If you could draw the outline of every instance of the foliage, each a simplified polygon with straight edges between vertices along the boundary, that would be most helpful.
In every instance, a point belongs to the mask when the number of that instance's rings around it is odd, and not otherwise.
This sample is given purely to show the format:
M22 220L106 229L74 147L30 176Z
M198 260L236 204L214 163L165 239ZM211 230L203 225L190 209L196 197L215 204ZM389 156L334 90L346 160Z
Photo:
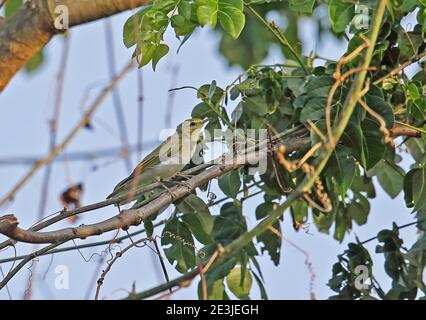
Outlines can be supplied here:
M197 97L202 101L192 110L192 116L208 119L207 130L219 128L266 129L280 132L313 122L317 130L310 131L311 145L290 155L288 160L296 162L327 133L326 107L338 70L343 74L356 68L361 63L361 54L356 55L342 64L329 60L319 64L320 59L314 52L308 57L301 57L298 34L298 21L301 16L307 16L318 25L319 42L323 35L331 32L338 38L348 38L347 56L358 49L368 35L368 29L361 24L373 20L378 1L350 1L332 0L324 2L312 0L280 2L255 1L249 4L236 0L154 0L125 23L123 37L126 47L136 46L135 55L140 56L140 66L151 62L154 69L158 62L169 51L163 34L170 24L182 45L198 27L222 25L220 51L233 64L238 64L247 69L231 84L221 89L215 81L197 88ZM379 67L368 72L371 83L363 101L372 111L358 104L339 142L320 176L320 180L332 205L332 212L322 213L318 207L299 199L291 208L296 224L305 222L311 214L318 230L327 234L332 232L335 239L341 243L354 224L366 225L371 207L369 201L375 197L378 184L392 198L396 198L403 190L407 207L413 208L419 220L419 228L424 230L425 223L421 223L426 214L425 136L403 139L415 162L408 174L398 163L402 160L401 152L385 138L397 123L421 130L425 122L426 99L424 93L426 83L423 69L411 78L401 74L381 79L401 64L414 58L425 50L425 32L426 2L414 1L389 1L372 56L372 66ZM176 230L191 246L195 238L205 246L203 252L212 254L219 243L225 246L248 231L243 203L248 194L247 185L254 185L263 192L263 199L256 209L256 219L261 220L271 215L286 196L279 184L292 189L302 183L305 175L299 171L289 172L269 162L267 172L259 176L250 176L243 170L226 173L217 182L224 195L234 200L222 205L220 215L208 215L201 199L192 194L189 199L197 200L196 207L187 211L178 203L174 217L166 225L165 231L182 224L184 232ZM385 255L385 270L392 280L392 287L386 294L372 275L372 258L362 243L351 243L334 267L329 287L337 293L333 298L355 299L387 298L415 298L419 289L424 290L421 275L425 265L424 254L424 233L420 235L419 241L409 250L402 248L403 240L398 237L398 227L379 232L376 253ZM278 221L226 263L207 271L208 298L229 298L227 287L237 298L248 298L253 277L261 288L262 296L266 297L256 257L266 251L275 265L279 265L281 252L280 222ZM356 75L356 71L349 78L338 86L330 104L332 125L338 123ZM177 261L177 271L184 272L194 267L195 253L193 249L182 249L178 243L165 251L170 262ZM263 60L273 43L280 44L287 63L268 66L257 65ZM358 290L354 284L357 276L355 270L358 265L367 265L372 282L368 289ZM279 14L287 23L286 31L282 30L274 23L263 19L270 13ZM406 15L416 15L417 24L409 31L402 29L400 22ZM314 167L320 155L317 151L307 162ZM321 18L325 9L329 19L328 23ZM314 202L320 203L318 194L311 194Z

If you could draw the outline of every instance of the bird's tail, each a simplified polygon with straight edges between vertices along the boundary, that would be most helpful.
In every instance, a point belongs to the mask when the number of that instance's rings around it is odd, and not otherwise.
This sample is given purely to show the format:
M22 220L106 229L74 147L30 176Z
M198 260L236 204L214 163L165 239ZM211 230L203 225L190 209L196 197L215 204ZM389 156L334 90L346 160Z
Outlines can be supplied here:
M129 193L131 190L132 182L131 184L132 179L132 175L131 175L118 183L114 188L112 193L106 197L109 199L122 196ZM120 203L121 205L129 201L125 201Z

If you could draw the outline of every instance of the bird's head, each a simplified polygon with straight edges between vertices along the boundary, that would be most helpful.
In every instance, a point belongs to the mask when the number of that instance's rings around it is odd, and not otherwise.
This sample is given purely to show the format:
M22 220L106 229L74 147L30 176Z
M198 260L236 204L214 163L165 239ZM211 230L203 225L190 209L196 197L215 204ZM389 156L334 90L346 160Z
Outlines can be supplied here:
M188 119L183 122L177 127L177 131L180 132L182 132L182 130L189 130L189 133L192 134L192 133L201 131L202 127L203 127L207 120L205 120L197 118L190 118L192 119Z

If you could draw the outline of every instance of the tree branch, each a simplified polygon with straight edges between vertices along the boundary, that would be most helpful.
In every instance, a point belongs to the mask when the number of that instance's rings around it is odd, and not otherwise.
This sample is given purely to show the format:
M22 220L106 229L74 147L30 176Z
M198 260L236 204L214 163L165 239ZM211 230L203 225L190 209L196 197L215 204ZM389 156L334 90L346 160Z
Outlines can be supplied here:
M62 31L55 28L55 21L61 12L55 10L59 5L63 5L67 7L69 15L69 27L72 27L113 15L117 13L141 6L147 3L147 0L36 0L28 0L15 15L7 19L4 23L0 24L0 93L4 89L15 74L37 53L48 43L53 36Z
M73 245L50 250L38 255L38 256L42 256L78 250L95 247L104 245L121 243L125 240L136 236L146 232L145 228L136 231L114 239L112 240L106 240L97 242L85 243L78 245ZM0 259L0 265L5 263L22 260L26 258L30 254L25 254L24 255L14 256L8 258ZM167 221L166 220L162 220L152 225L155 228L162 225Z
M54 160L68 145L82 128L88 123L92 116L117 83L130 71L133 66L134 62L132 59L102 91L98 96L79 122L76 125L69 133L62 142L53 148L45 158L35 163L34 165L27 173L8 193L4 198L0 199L0 207L9 201L13 200L13 199L18 192L32 177L40 168Z
M218 177L226 172L234 170L243 165L255 163L258 157L257 152L252 152L246 155L237 156L233 163L215 165L193 177L187 181L170 189L159 196L139 209L135 210L124 210L118 215L98 223L48 232L37 232L29 230L25 230L18 227L18 222L15 216L11 215L7 215L0 218L0 232L12 239L17 241L29 243L54 243L62 241L66 241L78 238L85 238L118 229L126 230L131 226L137 226L145 219L155 214L175 201L189 195L193 190L209 181ZM296 136L286 142L287 150L289 153L302 148L309 142L309 137L300 137Z

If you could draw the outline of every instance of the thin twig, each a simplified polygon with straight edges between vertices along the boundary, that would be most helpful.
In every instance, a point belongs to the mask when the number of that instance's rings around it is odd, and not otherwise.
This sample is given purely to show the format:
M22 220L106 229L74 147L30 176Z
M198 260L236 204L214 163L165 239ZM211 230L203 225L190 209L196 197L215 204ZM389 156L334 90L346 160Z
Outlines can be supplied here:
M392 77L398 74L398 73L406 68L412 64L417 62L421 60L422 58L426 56L426 51L419 54L407 61L403 63L387 74L374 82L375 86L379 84L388 78Z
M53 116L49 123L50 127L49 144L49 152L52 152L56 145L59 119L60 118L64 88L64 83L68 62L70 47L70 34L68 33L63 37L64 41L64 45L62 55L60 62L60 67L56 79L56 83L55 98ZM44 173L40 197L41 196L38 215L38 220L42 219L46 208L49 191L49 185L52 169L52 161L46 165ZM33 283L36 279L33 275L36 271L37 262L35 260L30 268L30 277L28 281L29 285L24 294L24 300L31 300ZM35 246L35 251L37 250L37 246Z
M170 281L166 267L158 245L155 237L153 237L149 240L153 242L155 247L156 253L159 259L162 270L167 284ZM171 288L170 291L171 293Z
M278 40L282 46L286 47L292 54L306 74L310 74L309 73L306 68L306 67L301 58L296 52L285 36L278 28L274 26L263 18L251 5L246 4L245 7L263 24L267 27Z
M198 268L199 268L200 277L201 281L202 289L202 300L207 300L208 295L207 288L206 280L205 275L204 268L202 264L200 264Z
M8 293L9 300L13 300L9 289L8 285L4 286L6 287L7 295ZM2 276L3 280L5 277L5 275L1 266L0 267L0 272Z
M121 147L114 147L110 148L96 149L88 151L81 151L67 152L66 157L64 154L58 155L58 157L51 161L53 162L64 162L81 161L83 162L92 161L104 158L108 158L119 157L121 154ZM0 158L0 166L17 166L21 165L30 166L34 165L34 163L41 161L42 157L38 156L12 156L10 157ZM131 154L136 152L137 154L141 152L138 144L129 146L129 153ZM147 148L151 148L156 145L157 141L149 141L144 143Z
M49 251L54 248L64 243L65 242L60 242L52 244L51 244L37 251L30 254L25 258L15 267L8 273L0 283L0 290L10 281L17 272L21 269L30 261L42 254Z
M63 248L53 249L38 256L41 256L60 253L83 249L100 246L105 245L112 243L120 243L127 239L131 238L146 232L145 228L131 233L127 234L118 238L114 239L114 241L108 240L84 244L71 246ZM3 259L0 260L0 265L5 263L22 260L28 256L27 254ZM167 220L161 220L153 225L154 229L155 228L164 224Z
M143 142L143 114L144 106L143 85L143 76L142 69L138 69L137 71L138 95L138 100L137 133L137 160L138 162L141 158L142 160Z
M0 200L0 208L7 202L12 201L21 188L27 183L40 168L49 163L54 159L62 152L75 137L78 133L88 122L97 109L115 86L127 73L133 66L134 63L132 59L122 70L103 90L82 118L69 133L64 140L51 151L46 157L34 164L34 165L7 194L5 197Z
M141 243L145 243L150 240L148 239L150 238L142 238L129 244L128 246L119 252L117 252L115 256L108 264L106 268L102 273L98 280L97 281L97 285L95 297L95 300L98 300L100 291L100 289L104 281L106 276L111 269L113 264L126 252L132 248L137 246L137 245Z

